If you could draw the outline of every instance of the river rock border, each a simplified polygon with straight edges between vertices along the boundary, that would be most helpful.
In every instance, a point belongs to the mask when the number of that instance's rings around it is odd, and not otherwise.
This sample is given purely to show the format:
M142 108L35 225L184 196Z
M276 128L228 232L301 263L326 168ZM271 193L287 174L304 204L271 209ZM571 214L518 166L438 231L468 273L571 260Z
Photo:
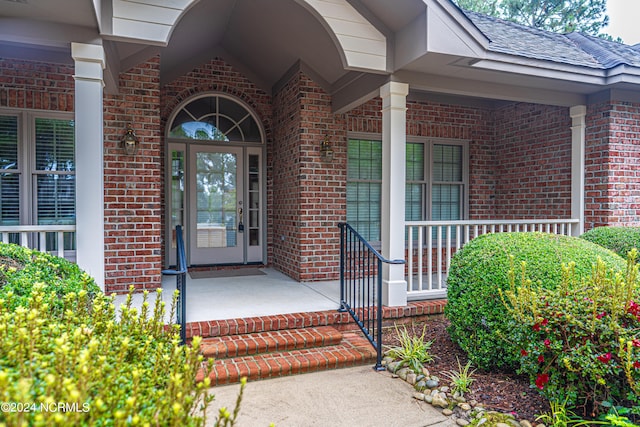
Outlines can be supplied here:
M441 384L438 377L430 374L427 368L423 366L421 375L408 368L401 367L399 362L388 356L381 362L391 374L393 378L399 378L410 384L414 389L413 398L428 403L441 410L442 414L449 417L462 427L466 426L475 427L534 427L546 427L542 423L534 424L527 420L517 420L513 414L486 410L482 404L474 400L467 401L463 394L451 393L450 387Z

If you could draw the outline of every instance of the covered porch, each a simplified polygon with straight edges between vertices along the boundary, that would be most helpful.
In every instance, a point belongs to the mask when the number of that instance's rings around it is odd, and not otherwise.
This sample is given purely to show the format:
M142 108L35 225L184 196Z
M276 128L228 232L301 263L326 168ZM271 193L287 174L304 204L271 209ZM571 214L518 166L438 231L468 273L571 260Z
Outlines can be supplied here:
M38 197L49 195L26 182L10 191L16 205L7 207L7 220L0 225L2 239L75 259L107 291L124 292L132 283L138 291L162 286L161 270L171 264L171 233L179 211L196 247L198 226L210 230L210 245L238 249L229 263L256 263L283 273L304 292L309 282L337 280L339 259L337 224L346 221L365 231L386 258L407 260L407 264L384 267L383 298L387 306L406 306L409 300L444 298L449 264L452 254L472 237L488 232L536 230L575 235L596 225L637 222L637 178L633 169L638 144L621 144L617 127L640 110L634 64L611 71L590 53L594 42L581 37L533 32L459 9L449 0L408 0L395 4L365 0L356 8L348 1L281 0L272 4L242 0L199 2L186 0L175 9L134 1L129 15L121 9L99 8L103 16L87 5L75 17L83 32L59 15L56 31L39 24L40 40L16 30L33 21L33 7L7 9L14 25L0 32L2 62L18 76L7 85L12 93L1 113L28 130L33 117L47 110L63 110L75 156L69 167L71 225L42 225ZM217 154L223 147L238 160L235 178L258 186L234 189L229 211L238 213L238 220L206 224L197 217L196 174L182 183L183 172L196 170L198 153ZM221 135L202 140L172 133L171 122L184 109L191 123L205 123L214 112ZM9 161L3 174L29 176L30 156L39 146L16 134L10 145L22 168ZM130 123L137 134L137 150L123 150L123 133ZM201 115L186 107L204 99L217 100ZM39 176L61 174L48 166L33 170L30 180L37 184ZM67 10L71 0L33 2L57 10ZM255 255L235 244L246 226L245 245L259 247ZM221 120L229 112L241 112L237 123L224 127ZM236 137L233 132L248 123L254 139ZM191 185L181 205L171 189ZM633 60L638 53L620 45L619 58ZM227 263L217 256L195 259L194 264ZM625 135L637 142L636 121ZM435 151L459 155L455 160L434 156ZM26 79L35 68L44 70L40 79ZM509 41L522 38L521 51ZM255 228L246 219L255 212ZM181 160L187 169L172 170ZM222 240L222 223L230 230ZM147 31L137 24L149 19ZM206 304L217 304L215 295Z
M307 312L316 312L339 309L340 296L339 281L299 282L271 268L247 269L246 276L240 268L235 276L193 279L190 274L186 274L186 323L241 318L248 318ZM168 313L176 286L175 276L164 276L162 283L162 299L167 305L167 322L171 321ZM134 293L131 306L142 307L143 293ZM120 294L115 297L116 308L127 301L127 294ZM149 292L148 300L152 306L155 299L154 290ZM246 298L250 295L251 299Z

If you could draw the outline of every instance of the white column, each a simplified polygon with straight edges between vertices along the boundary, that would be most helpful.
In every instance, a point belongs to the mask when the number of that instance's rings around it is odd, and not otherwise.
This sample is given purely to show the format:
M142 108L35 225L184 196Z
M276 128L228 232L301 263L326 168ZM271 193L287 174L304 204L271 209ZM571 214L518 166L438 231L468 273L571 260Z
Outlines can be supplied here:
M570 108L570 115L572 119L572 157L571 172L572 176L571 199L571 214L573 219L579 219L579 223L573 227L573 236L579 236L584 232L585 222L584 216L585 192L585 131L586 125L585 120L587 107L583 105L578 105Z
M406 97L408 93L408 84L396 82L390 82L381 87L380 92L382 103L382 212L381 224L382 255L389 259L405 259L405 218L406 144ZM393 265L385 264L383 268L383 304L387 306L407 306L407 286L404 273L404 265Z
M103 47L98 45L72 43L71 48L73 58L75 62L75 130L76 152L76 226L77 260L78 265L95 279L100 288L104 290L104 239L103 140L103 70L105 66L105 57Z

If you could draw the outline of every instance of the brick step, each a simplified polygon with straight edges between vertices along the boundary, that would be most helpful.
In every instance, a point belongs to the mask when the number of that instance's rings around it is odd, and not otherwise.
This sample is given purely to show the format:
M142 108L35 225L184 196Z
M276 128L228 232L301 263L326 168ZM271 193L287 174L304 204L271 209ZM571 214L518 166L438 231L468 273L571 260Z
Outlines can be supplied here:
M257 354L216 360L209 375L212 386L239 382L240 378L245 377L250 381L254 380L280 377L289 375L361 365L375 362L376 355L375 351L368 341L358 332L347 332L343 334L341 343L327 346ZM205 371L201 370L197 379L202 379Z
M218 359L252 355L262 353L278 352L327 346L338 344L342 339L342 333L330 326L321 326L301 329L294 329L260 332L251 334L229 335L218 337L203 338L200 348L203 355L208 358Z
M298 313L244 318L190 322L186 325L186 337L200 336L204 338L231 335L249 334L253 333L323 326L332 326L339 330L351 330L357 328L354 324L348 313L331 310L327 311ZM446 300L432 300L426 301L411 302L405 307L383 307L383 321L385 325L391 325L396 322L408 321L425 316L435 315L443 313Z

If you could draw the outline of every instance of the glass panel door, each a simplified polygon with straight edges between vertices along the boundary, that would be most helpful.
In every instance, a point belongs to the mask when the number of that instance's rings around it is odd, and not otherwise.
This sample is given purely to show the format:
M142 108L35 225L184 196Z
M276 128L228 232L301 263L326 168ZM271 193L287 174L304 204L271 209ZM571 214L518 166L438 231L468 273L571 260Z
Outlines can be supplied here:
M199 264L244 263L244 247L245 213L243 209L243 172L242 149L230 147L192 147L190 159L191 182L189 242L190 240L190 264Z

